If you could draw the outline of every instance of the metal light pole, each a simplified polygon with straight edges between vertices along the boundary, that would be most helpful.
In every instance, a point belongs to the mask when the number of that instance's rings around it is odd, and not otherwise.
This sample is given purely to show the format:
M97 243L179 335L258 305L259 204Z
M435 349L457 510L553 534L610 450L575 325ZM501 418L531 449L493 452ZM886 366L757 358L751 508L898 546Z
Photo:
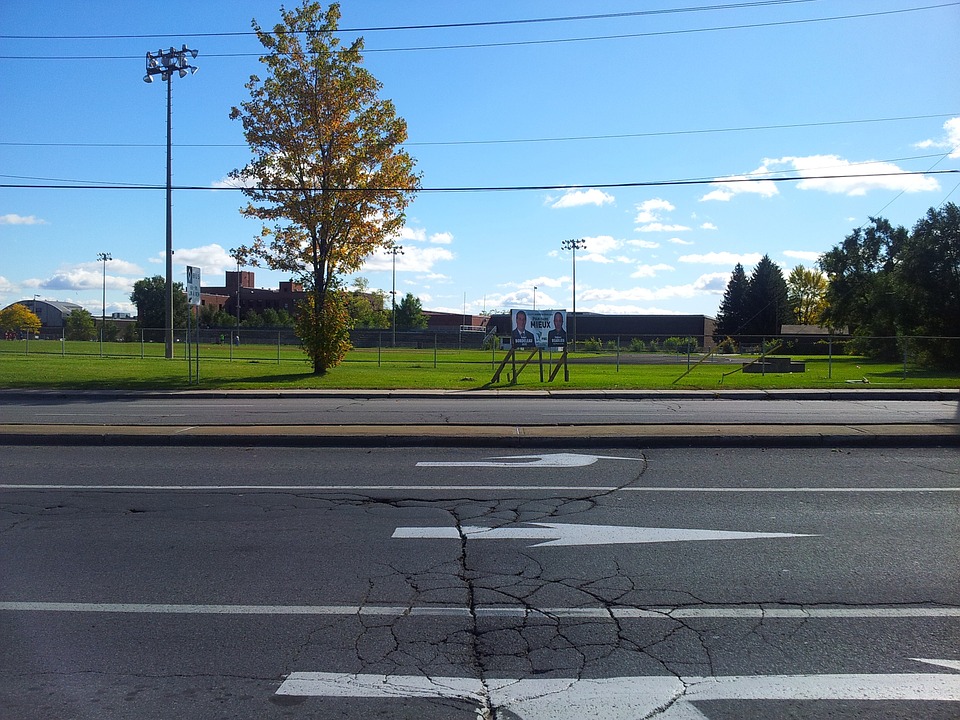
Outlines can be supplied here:
M102 297L102 313L100 333L100 357L103 357L103 343L105 327L105 282L106 262L112 260L111 254L102 252L97 254L97 259L103 263L103 274Z
M536 311L536 298L537 286L533 286L533 310Z
M386 251L392 255L392 289L391 293L392 299L392 346L396 348L396 292L395 288L396 278L396 258L397 254L403 254L403 245L393 245Z
M573 314L571 326L572 346L573 350L576 351L576 345L577 335L576 331L577 327L576 304L576 249L585 249L586 243L586 239L570 239L561 242L562 249L572 250L572 265L573 269L572 276L572 312Z
M160 75L167 85L166 125L167 129L166 140L167 157L166 174L166 279L165 326L165 355L167 359L173 358L173 343L174 309L172 227L172 77L175 72L182 78L189 73L195 73L198 68L188 64L187 55L195 59L199 51L188 49L185 43L179 51L172 47L168 50L160 50L155 54L146 52L146 74L143 79L147 83L153 83L153 75Z

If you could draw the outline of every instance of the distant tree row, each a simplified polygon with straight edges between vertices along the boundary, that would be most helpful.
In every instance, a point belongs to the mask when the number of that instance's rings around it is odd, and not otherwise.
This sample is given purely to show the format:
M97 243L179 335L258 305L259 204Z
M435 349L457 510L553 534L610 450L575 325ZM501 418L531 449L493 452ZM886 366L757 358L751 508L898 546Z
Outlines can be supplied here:
M347 329L354 328L387 329L392 326L392 308L386 306L387 293L380 290L368 292L369 284L365 278L360 277L355 280L353 291L347 292L342 290L338 293L346 315L344 322ZM130 299L137 306L139 326L143 329L159 329L165 326L165 279L158 275L136 281ZM268 308L258 312L252 308L242 313L240 325L245 328L270 328L295 327L296 317L287 310ZM396 306L397 330L413 330L427 327L427 319L422 310L421 301L409 292ZM205 327L230 328L237 326L237 317L223 310L209 305L200 308L200 324ZM190 308L182 283L174 283L174 327L186 328ZM92 317L89 328L93 328Z
M938 209L932 209L911 229L896 227L883 218L872 218L821 257L816 270L797 265L785 280L779 267L765 254L748 278L742 264L737 264L726 287L717 316L715 339L753 340L779 335L783 324L821 325L831 328L845 328L858 339L861 351L878 356L892 356L902 352L903 337L914 337L912 351L921 361L937 366L960 367L960 277L960 209L951 202Z

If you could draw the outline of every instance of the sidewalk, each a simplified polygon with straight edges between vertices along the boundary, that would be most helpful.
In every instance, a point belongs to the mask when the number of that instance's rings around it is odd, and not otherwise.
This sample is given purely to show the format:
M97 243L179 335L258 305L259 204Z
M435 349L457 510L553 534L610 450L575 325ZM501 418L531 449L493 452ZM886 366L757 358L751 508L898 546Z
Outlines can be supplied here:
M0 424L0 445L91 445L317 447L411 447L415 446L586 449L600 447L638 448L668 447L960 447L960 423L836 424L815 423L765 424L724 423L700 424L649 424L613 423L579 424L572 422L546 425L435 424L273 425L248 425L212 424L188 426L100 424ZM112 399L132 398L199 399L243 398L267 401L279 398L464 398L494 400L505 397L546 401L551 398L659 400L672 399L745 400L799 400L960 401L960 391L953 389L909 390L859 388L822 390L641 391L513 390L462 391L376 390L248 390L124 391L0 390L0 400Z

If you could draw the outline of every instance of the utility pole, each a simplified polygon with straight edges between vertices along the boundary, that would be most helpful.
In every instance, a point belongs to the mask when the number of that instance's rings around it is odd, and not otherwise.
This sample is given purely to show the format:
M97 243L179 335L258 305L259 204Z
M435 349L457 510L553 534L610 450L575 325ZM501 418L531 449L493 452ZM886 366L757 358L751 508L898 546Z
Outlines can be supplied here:
M105 326L105 282L106 262L112 260L111 254L102 252L97 254L97 259L103 263L103 274L102 297L102 314L100 332L100 357L103 358L103 345Z
M396 291L395 287L396 281L396 256L403 253L403 245L392 245L386 252L392 255L392 289L391 293L392 299L392 346L396 348Z

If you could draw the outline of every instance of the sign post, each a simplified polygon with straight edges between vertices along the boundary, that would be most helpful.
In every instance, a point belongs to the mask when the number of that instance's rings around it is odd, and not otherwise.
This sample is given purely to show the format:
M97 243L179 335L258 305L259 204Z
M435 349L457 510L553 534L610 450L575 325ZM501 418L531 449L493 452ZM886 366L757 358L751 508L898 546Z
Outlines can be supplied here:
M194 356L196 360L196 368L195 379L199 384L199 307L201 303L201 269L197 267L187 266L187 285L186 285L188 300L191 310L188 316L188 325L187 334L189 379L192 384L194 377L192 361L190 354L190 315L196 315L196 321L194 337L196 346Z
M510 351L491 381L498 382L502 371L507 362L513 362L512 383L516 383L518 375L537 354L541 383L544 379L543 366L543 350L548 350L551 354L556 351L561 353L557 366L549 375L549 382L553 381L561 365L565 368L564 379L569 382L569 373L567 367L567 310L534 310L516 309L511 311L511 336ZM531 353L518 370L516 367L515 354L522 350Z

